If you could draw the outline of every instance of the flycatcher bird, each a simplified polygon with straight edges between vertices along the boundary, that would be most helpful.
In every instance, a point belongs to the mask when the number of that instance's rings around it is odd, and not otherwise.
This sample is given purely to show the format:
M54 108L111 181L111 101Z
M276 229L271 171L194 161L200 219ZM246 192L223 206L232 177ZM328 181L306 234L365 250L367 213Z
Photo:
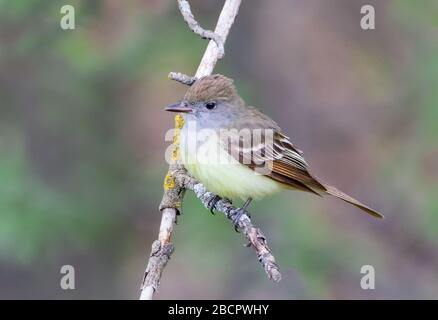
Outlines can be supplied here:
M223 198L233 199L240 198L246 201L243 207L244 210L253 199L258 199L284 189L295 189L319 195L329 194L355 206L374 217L383 218L381 214L334 187L323 182L312 174L301 152L282 131L275 121L252 106L248 106L238 94L233 84L233 80L220 74L200 78L189 88L182 101L168 107L164 110L183 114L184 125L180 133L180 150L181 160L189 174L202 183L210 191ZM235 143L230 143L230 135L223 132L238 132L238 137L231 137ZM259 139L255 139L256 133L260 135ZM260 173L260 168L268 169ZM239 134L244 131L251 134ZM210 209L214 209L214 202Z

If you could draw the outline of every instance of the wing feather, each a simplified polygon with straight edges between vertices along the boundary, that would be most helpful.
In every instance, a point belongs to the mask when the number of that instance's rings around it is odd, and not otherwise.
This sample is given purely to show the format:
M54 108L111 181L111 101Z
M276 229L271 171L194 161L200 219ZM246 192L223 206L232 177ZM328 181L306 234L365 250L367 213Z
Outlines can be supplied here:
M282 133L278 125L268 117L253 107L248 107L249 111L236 122L234 127L239 129L261 130L262 136L260 140L255 143L246 140L253 138L252 134L243 136L238 139L233 139L234 143L227 141L222 141L223 147L232 156L241 163L256 171L261 167L266 167L267 163L271 170L267 172L264 171L266 176L291 188L309 192L319 195L324 194L330 194L361 209L365 212L376 217L383 218L381 214L348 195L331 186L322 183L315 176L310 173L307 163L302 155L302 151L295 147L288 137ZM272 136L270 140L263 136L263 129L271 130Z
M264 167L269 163L271 171L266 174L270 178L287 185L292 188L296 188L301 190L318 194L318 191L326 191L325 187L312 176L308 169L308 165L302 155L302 152L292 144L288 137L277 130L269 127L268 130L272 130L272 135L271 139L267 139L265 132L261 132L261 141L257 144L253 146L252 141L247 141L247 139L251 139L252 135L245 135L231 141L224 141L223 145L228 152L232 156L241 163L246 165L256 171L259 167Z

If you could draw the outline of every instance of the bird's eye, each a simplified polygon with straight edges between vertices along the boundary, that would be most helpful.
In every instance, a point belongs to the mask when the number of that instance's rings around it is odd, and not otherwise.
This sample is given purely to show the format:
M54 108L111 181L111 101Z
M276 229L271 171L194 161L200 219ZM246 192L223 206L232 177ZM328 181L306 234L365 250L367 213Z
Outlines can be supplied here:
M212 110L215 109L216 105L216 103L214 102L209 102L208 103L207 102L205 106L208 110Z

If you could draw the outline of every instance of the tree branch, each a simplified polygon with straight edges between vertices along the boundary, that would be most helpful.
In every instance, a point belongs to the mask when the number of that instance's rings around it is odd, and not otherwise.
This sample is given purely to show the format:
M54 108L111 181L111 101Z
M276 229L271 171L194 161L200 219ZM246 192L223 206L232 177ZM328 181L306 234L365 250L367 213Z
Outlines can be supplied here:
M224 41L221 36L217 33L210 30L203 29L195 19L193 15L188 1L186 0L178 0L179 9L184 19L192 31L200 36L201 38L206 39L213 40L216 44L218 51L218 58L221 59L224 55Z
M169 79L177 81L189 86L191 86L196 80L196 78L195 77L191 77L182 73L176 72L170 72L168 76Z
M218 19L218 22L214 31L223 41L224 44L227 38L227 37L237 15L241 2L241 0L226 0L224 4L223 8ZM218 60L222 58L220 50L213 41L210 41L202 59L195 75L196 79L212 74L214 68Z
M182 201L186 189L193 190L204 206L208 207L208 203L217 195L210 192L201 184L188 175L179 158L179 133L184 124L183 118L179 114L175 118L175 128L172 159L168 172L164 180L164 193L159 209L163 212L158 240L153 243L149 260L142 283L140 300L149 300L153 298L153 294L158 288L163 270L170 258L174 248L171 239L174 224L177 216L181 211ZM187 0L178 0L179 9L190 29L203 38L211 39L198 68L194 78L181 73L170 72L169 78L187 85L193 84L195 80L211 74L218 60L222 58L224 54L223 47L231 27L238 12L242 0L226 0L220 15L214 32L202 29L194 18ZM280 281L281 277L278 266L267 244L266 239L262 232L252 224L249 214L245 211L237 222L237 227L242 230L249 242L248 246L253 246L257 252L258 258L270 279L276 282ZM224 213L229 219L234 220L239 209L235 207L228 201L221 198L215 205L216 210Z
M237 222L237 227L242 230L249 242L247 246L253 246L258 256L258 258L268 276L268 278L275 282L279 282L281 280L281 276L278 265L267 244L266 237L262 234L261 230L252 224L249 214L245 209L245 213L241 216ZM209 204L217 195L207 190L204 185L200 183L187 174L180 173L177 179L178 183L186 189L194 191L195 194L205 207L209 209ZM215 204L215 210L224 213L227 218L233 221L241 208L234 207L231 202L222 198Z

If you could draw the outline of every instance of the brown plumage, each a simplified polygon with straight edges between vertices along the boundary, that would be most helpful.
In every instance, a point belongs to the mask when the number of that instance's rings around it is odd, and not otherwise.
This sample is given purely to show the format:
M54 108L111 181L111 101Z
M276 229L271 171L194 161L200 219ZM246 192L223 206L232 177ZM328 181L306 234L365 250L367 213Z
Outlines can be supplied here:
M184 97L184 101L192 102L196 102L209 101L215 99L231 100L237 96L237 93L233 84L233 80L224 76L219 74L209 76L205 77L197 81L189 88Z
M302 152L291 143L288 137L278 131L274 131L274 150L262 152L265 161L272 161L272 170L267 176L294 189L298 189L302 191L310 192L318 195L327 194L334 196L361 209L371 215L380 218L384 217L380 213L374 210L357 200L334 187L324 183L314 175L310 171L306 162L302 156ZM254 157L254 155L242 155L236 159L243 163L242 159ZM247 165L254 170L257 166L253 163ZM230 155L239 154L235 151L229 150ZM270 129L278 130L275 126L271 125ZM259 166L263 166L264 162L258 162ZM244 125L251 128L249 122ZM256 128L262 128L259 123Z

